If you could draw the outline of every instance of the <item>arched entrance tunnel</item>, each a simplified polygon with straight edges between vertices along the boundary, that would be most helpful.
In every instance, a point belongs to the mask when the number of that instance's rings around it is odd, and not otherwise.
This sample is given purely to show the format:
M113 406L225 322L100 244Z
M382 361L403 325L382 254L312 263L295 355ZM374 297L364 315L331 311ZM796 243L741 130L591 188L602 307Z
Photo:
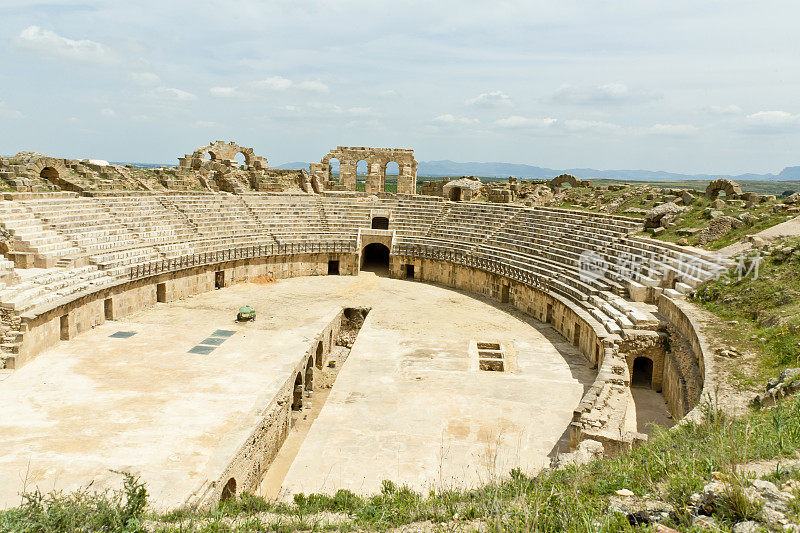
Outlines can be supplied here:
M653 361L646 357L637 357L634 361L631 376L631 386L636 387L651 388L652 384L653 370Z
M389 270L390 252L389 248L385 245L380 243L371 243L364 248L362 254L362 270L373 272L380 275L388 275Z

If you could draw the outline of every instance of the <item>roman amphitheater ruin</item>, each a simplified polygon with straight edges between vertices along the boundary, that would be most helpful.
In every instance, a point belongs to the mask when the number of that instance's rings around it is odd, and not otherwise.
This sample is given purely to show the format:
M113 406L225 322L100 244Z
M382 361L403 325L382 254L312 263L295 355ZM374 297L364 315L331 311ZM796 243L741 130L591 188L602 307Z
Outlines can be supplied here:
M714 371L684 294L730 265L704 252L637 235L643 223L633 218L560 208L460 201L416 194L417 164L412 150L337 147L307 170L275 171L251 149L216 141L180 158L180 166L147 171L104 162L57 159L28 152L0 160L0 176L13 186L0 203L5 258L0 264L0 407L0 506L17 505L22 490L100 488L119 482L114 470L136 473L147 483L155 507L207 506L244 491L282 497L298 492L376 491L384 478L416 488L475 484L518 468L535 473L557 456L593 440L608 455L616 455L647 439L647 421L668 425L691 414L704 392L713 387ZM384 192L388 162L398 163L398 193ZM356 192L356 163L368 161L366 192ZM236 321L237 310L247 304L256 310L255 321ZM330 173L333 157L341 162L338 183Z

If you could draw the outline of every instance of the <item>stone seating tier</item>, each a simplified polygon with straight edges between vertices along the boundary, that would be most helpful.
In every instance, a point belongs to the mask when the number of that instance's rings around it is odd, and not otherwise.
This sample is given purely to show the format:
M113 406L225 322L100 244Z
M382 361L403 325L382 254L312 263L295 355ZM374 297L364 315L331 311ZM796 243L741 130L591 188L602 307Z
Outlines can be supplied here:
M659 271L679 268L682 261L695 257L700 274L677 276L681 282L696 283L718 266L713 262L654 243L628 238L629 233L640 226L636 220L548 208L526 208L475 203L454 204L417 196L383 197L326 196L310 198L297 195L237 195L204 193L164 194L104 194L93 197L47 197L1 202L0 212L42 233L41 242L29 237L42 247L75 243L70 250L84 254L109 277L123 277L132 266L168 259L256 244L280 244L341 241L355 242L358 229L370 228L370 215L376 211L389 214L396 245L413 244L472 254L477 257L499 260L549 281L552 290L601 314L601 323L616 322L628 327L626 309L607 301L624 293L626 280L621 269L612 264L607 276L588 280L580 278L581 254L589 249L609 259L624 252L648 262L643 278L660 284ZM41 290L29 292L31 306L43 294ZM49 287L43 281L37 287Z

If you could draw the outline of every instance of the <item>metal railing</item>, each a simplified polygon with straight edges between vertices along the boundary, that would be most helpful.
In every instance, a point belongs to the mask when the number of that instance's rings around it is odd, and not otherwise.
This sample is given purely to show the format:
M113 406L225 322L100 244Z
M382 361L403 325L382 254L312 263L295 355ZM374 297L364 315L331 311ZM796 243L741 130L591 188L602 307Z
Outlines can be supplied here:
M171 272L200 266L225 262L242 259L312 253L356 253L354 241L344 240L335 241L312 242L295 242L283 244L276 243L234 247L225 249L199 253L135 265L129 269L129 280L145 278L167 272Z
M438 260L462 265L505 277L543 291L549 290L550 286L548 279L524 269L506 264L500 260L476 255L458 250L422 244L400 243L394 246L394 254Z

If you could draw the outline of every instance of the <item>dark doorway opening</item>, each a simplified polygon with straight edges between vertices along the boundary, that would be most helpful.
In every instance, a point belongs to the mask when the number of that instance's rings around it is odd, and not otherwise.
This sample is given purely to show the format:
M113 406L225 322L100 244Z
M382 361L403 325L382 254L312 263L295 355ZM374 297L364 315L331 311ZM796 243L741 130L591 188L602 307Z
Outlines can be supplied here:
M501 288L501 298L500 296L501 303L508 303L510 299L510 287L511 286L503 284Z
M389 228L389 219L386 217L372 217L371 229L388 230Z
M294 384L293 395L292 410L298 411L302 409L303 403L302 394L303 396L303 378L301 373L298 373Z
M461 189L457 187L453 187L450 191L450 199L451 201L460 202L462 198L462 193Z
M553 317L553 308L552 304L547 304L546 315L545 322L552 325Z
M371 243L364 248L362 255L362 270L373 272L380 275L388 275L390 256L390 251L388 247L380 243Z
M64 315L60 317L60 340L70 340L70 326L69 315Z
M106 320L114 320L113 306L113 302L112 298L108 298L104 300L104 315Z
M575 328L573 334L573 345L578 346L579 347L581 330L580 325L576 324L575 323Z
M40 177L48 180L53 183L58 183L60 177L59 173L55 168L51 167L44 167L40 173Z
M162 303L166 303L166 284L164 283L158 283L156 289L157 302Z
M235 498L236 494L236 482L235 478L230 478L223 488L220 498L220 502Z
M339 260L329 260L328 263L328 275L339 275L340 272L339 267Z
M323 356L323 341L319 341L316 348L315 359L316 368L321 369L324 363Z
M639 357L634 360L631 378L631 387L638 387L651 388L652 384L653 364L651 359L644 357Z
M408 279L413 280L415 275L415 266L411 264L406 264L405 267L405 271L406 279Z
M308 357L305 375L305 389L308 391L313 391L314 366L314 360L312 357Z
M219 271L215 272L215 289L219 289L224 287L225 285L225 272L223 271Z

